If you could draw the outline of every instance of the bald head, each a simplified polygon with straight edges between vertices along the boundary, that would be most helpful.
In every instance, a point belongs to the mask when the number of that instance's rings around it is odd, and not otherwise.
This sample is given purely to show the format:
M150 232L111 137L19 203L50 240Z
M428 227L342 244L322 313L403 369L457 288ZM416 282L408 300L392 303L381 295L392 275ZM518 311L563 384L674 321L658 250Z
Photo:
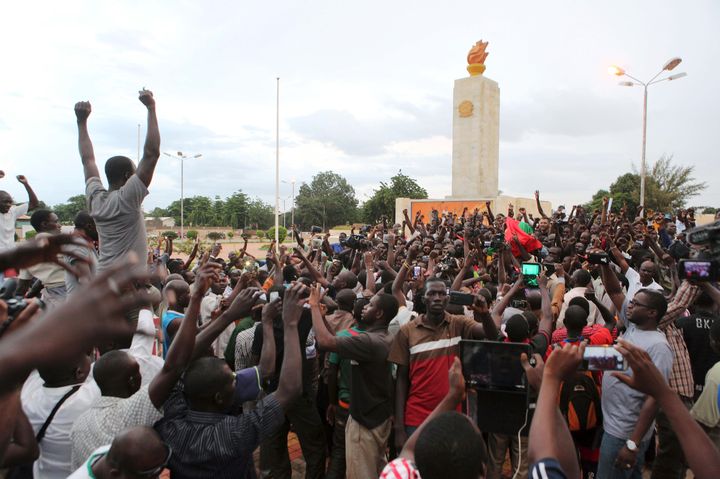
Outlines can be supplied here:
M356 295L354 291L346 288L339 291L336 296L336 301L338 305L338 308L344 311L351 312L353 311L353 307L356 299Z
M142 426L127 429L118 434L113 441L106 457L109 466L124 476L131 477L141 471L147 471L162 467L168 458L169 450L156 431L149 427Z

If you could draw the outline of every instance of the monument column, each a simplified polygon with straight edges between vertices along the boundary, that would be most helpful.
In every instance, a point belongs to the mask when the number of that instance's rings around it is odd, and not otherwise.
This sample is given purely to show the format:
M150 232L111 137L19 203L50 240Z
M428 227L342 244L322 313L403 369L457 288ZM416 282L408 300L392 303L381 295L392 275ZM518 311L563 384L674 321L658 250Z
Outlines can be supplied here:
M481 75L485 69L484 61L488 54L485 50L487 43L480 41L474 46L468 55L468 70L472 76L455 80L453 95L453 142L452 167L452 198L494 198L498 196L499 123L499 103L500 95L498 83Z

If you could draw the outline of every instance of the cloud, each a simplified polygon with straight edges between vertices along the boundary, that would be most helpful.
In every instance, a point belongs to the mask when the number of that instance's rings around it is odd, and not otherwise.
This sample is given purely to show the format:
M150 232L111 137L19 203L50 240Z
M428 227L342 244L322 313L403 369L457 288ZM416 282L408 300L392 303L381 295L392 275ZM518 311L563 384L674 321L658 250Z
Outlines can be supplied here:
M623 131L636 126L638 122L637 115L633 115L633 105L623 99L602 97L586 90L545 90L534 92L527 101L511 101L506 105L501 105L500 132L502 141L521 141L527 134L534 133L576 137L589 136Z

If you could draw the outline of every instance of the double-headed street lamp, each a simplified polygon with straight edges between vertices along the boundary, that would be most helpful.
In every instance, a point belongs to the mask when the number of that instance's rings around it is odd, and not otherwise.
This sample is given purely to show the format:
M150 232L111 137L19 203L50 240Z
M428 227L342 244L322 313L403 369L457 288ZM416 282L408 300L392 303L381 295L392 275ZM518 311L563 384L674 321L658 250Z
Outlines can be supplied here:
M178 151L176 155L170 153L164 152L163 154L170 157L176 158L180 160L181 168L181 200L180 204L181 214L181 229L180 238L183 239L184 237L184 160L190 158L194 159L199 158L203 155L202 154L198 154L190 156L186 155L182 152Z
M641 158L641 168L640 177L641 181L640 188L640 206L644 206L645 192L646 164L646 140L647 118L647 92L649 86L659 82L676 80L687 75L685 72L675 74L662 78L657 78L666 71L671 71L681 63L682 59L677 57L671 59L663 66L662 70L649 80L644 82L630 75L621 67L614 65L608 68L609 73L618 76L624 76L629 78L633 81L622 81L618 85L630 87L635 86L643 86L644 90L643 109L642 157Z

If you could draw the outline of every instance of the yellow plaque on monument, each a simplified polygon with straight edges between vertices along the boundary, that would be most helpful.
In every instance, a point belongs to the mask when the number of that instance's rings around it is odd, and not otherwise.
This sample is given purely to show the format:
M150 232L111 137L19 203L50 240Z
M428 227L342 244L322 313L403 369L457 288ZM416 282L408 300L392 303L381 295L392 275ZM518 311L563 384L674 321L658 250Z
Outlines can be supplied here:
M465 118L470 117L473 115L473 111L474 107L471 101L465 100L459 104L458 109L459 115L461 118Z

